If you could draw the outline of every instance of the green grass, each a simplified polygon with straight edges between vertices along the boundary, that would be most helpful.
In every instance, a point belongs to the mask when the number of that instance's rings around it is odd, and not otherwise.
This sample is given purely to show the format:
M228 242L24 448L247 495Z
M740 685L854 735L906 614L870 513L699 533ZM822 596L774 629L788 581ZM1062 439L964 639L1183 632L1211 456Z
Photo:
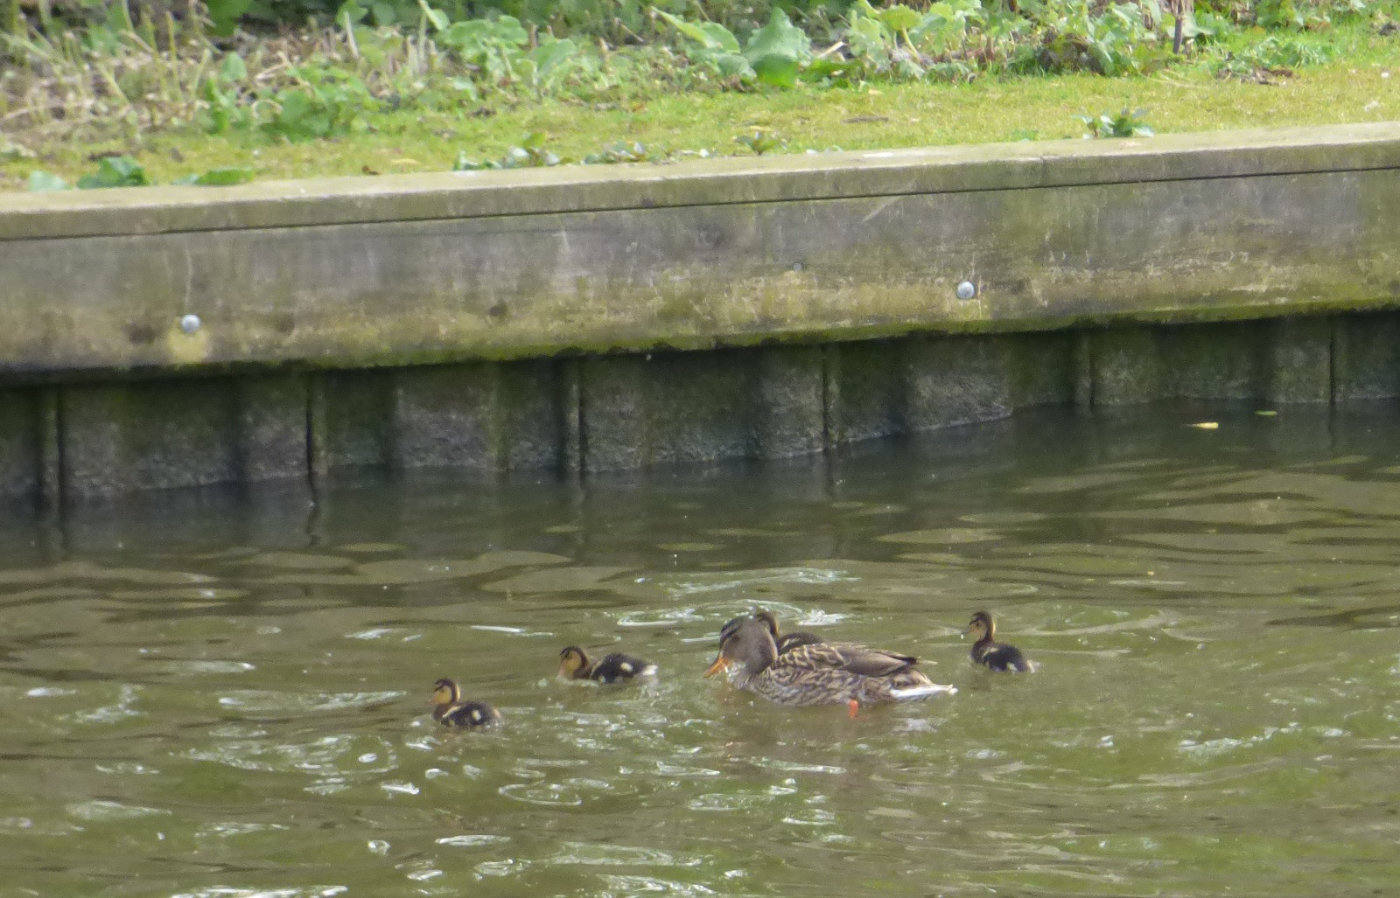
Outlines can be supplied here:
M0 189L23 189L31 170L44 169L72 181L93 170L101 154L122 153L135 156L155 183L167 183L182 175L228 166L250 167L260 180L305 177L447 170L461 151L476 159L497 158L531 132L544 132L548 148L566 160L576 160L618 140L641 141L653 155L705 150L723 155L749 152L733 140L747 129L766 128L786 139L786 151L877 148L1077 137L1085 132L1077 115L1143 108L1145 120L1158 134L1265 126L1315 125L1400 120L1400 35L1382 36L1364 22L1290 39L1324 48L1331 61L1262 76L1268 81L1217 78L1208 59L1189 60L1150 75L1107 78L1093 74L992 76L961 84L914 82L830 88L801 84L794 89L745 92L710 89L687 91L643 83L627 85L627 98L603 103L551 99L495 107L486 115L404 109L367 115L364 129L336 138L291 143L253 130L233 130L213 137L196 128L149 130L137 135L79 140L21 133L12 135L38 155L0 164ZM1248 33L1231 38L1243 48L1263 35Z

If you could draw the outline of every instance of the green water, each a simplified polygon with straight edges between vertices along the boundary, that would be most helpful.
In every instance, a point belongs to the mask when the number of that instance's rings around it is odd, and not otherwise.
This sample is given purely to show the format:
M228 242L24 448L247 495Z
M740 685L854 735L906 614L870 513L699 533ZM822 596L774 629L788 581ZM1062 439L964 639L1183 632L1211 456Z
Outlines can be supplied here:
M1114 417L1044 414L791 464L561 483L488 483L442 477L338 487L318 498L273 489L242 497L187 492L80 510L59 522L12 513L0 527L0 895L797 895L1235 895L1392 894L1400 883L1400 601L1400 410L1316 411L1162 407ZM845 708L782 709L701 676L722 621L761 604L793 625L921 654L933 680L959 686L955 696L845 715ZM567 643L626 649L661 664L654 686L604 689L555 680L556 652ZM978 607L997 613L1003 633L1042 666L1030 677L995 677L972 670L957 632ZM494 732L444 733L426 715L426 697L440 675L502 708L507 724Z

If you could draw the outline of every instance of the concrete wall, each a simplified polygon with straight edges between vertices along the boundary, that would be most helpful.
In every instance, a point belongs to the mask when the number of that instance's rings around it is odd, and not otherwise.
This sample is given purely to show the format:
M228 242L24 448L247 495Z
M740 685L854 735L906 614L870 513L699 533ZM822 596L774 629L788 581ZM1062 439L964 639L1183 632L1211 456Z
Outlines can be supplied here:
M346 467L585 471L813 453L845 442L1003 416L1021 407L1051 403L1118 404L1173 397L1250 399L1269 404L1399 396L1400 216L1400 124L1105 141L1073 141L635 166L468 173L201 188L162 188L0 196L0 494L52 501L138 489L324 475Z

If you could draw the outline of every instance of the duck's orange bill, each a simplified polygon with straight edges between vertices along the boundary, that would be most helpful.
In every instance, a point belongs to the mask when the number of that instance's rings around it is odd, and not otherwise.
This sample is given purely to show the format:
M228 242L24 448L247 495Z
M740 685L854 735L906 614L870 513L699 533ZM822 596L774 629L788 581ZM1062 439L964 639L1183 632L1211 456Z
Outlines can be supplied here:
M704 677L709 678L723 670L730 664L729 659L720 654L705 672Z

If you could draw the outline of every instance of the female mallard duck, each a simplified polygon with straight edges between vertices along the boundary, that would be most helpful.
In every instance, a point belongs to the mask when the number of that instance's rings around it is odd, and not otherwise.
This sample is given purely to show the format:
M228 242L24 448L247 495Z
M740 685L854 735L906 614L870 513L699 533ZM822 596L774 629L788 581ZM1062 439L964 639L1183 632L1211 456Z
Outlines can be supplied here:
M1015 646L995 642L995 624L991 615L985 611L979 611L973 614L964 635L975 635L977 638L971 650L972 661L976 664L984 665L993 671L1032 672L1034 667Z
M473 728L498 723L502 718L501 713L487 703L474 701L462 702L459 685L448 677L436 680L430 702L434 707L432 714L435 720L445 726L464 728Z
M573 644L560 651L559 676L568 679L593 680L607 685L621 680L629 680L635 677L655 675L657 669L656 665L638 658L620 653L610 653L594 664L582 648Z
M768 621L757 615L733 619L722 628L720 654L704 675L708 677L734 664L738 669L734 679L735 685L781 704L804 706L846 703L854 718L860 705L923 697L941 692L956 693L953 687L933 684L925 675L914 669L917 658L848 644L818 643L798 646L779 654Z

